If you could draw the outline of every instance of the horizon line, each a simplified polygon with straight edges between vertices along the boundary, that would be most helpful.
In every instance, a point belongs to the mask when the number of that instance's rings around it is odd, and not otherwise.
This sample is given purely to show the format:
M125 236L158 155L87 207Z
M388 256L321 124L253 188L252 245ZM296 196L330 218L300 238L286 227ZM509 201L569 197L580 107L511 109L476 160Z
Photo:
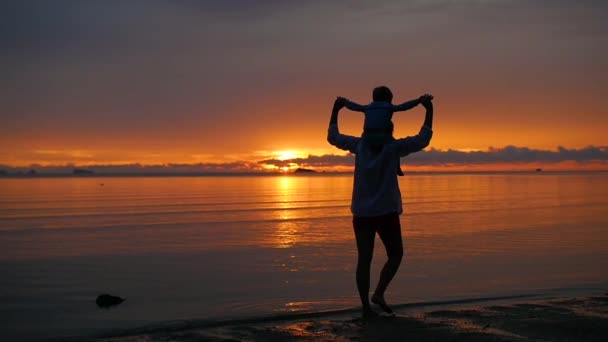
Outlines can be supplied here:
M36 171L32 173L25 172L13 173L0 173L0 178L62 178L66 177L84 178L107 177L189 177L222 176L305 176L328 175L352 175L354 171L312 171L304 172L290 171L286 172L276 171L244 171L222 172L112 172L102 173L94 172L85 174L77 173L54 172L44 173ZM554 174L565 173L608 173L608 170L588 170L584 169L570 170L549 170L537 169L535 170L422 170L405 172L405 177L409 174L423 175L424 174L543 174L550 173Z

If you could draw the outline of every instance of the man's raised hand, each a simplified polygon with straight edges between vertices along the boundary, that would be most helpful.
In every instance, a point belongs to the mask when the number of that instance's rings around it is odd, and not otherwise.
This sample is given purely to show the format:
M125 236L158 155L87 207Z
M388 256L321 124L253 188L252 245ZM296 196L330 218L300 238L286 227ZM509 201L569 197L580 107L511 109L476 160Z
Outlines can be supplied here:
M427 93L419 97L419 100L422 105L426 107L432 103L430 102L434 99L433 95Z
M339 110L343 108L346 104L347 99L343 97L338 96L335 101L334 104L334 110Z

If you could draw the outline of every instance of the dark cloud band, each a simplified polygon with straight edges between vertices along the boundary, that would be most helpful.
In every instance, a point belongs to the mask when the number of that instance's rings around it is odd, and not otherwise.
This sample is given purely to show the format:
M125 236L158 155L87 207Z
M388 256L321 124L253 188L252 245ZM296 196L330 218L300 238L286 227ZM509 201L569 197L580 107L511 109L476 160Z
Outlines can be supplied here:
M565 162L575 162L583 165L589 163L600 163L608 165L608 147L591 146L579 149L571 149L560 147L554 151L534 149L526 147L507 146L502 148L490 148L486 151L473 151L467 152L452 150L445 151L432 149L414 154L403 159L406 164L414 166L455 166L478 165L532 163L554 164ZM154 165L134 164L108 165L101 164L95 165L87 165L85 169L104 174L176 174L211 173L257 172L288 167L300 167L322 169L343 168L353 167L355 159L353 154L343 155L328 154L319 156L311 155L305 158L298 158L282 160L274 159L266 159L255 162L243 161L224 163L165 164ZM71 173L73 169L79 167L73 164L52 166L32 165L25 167L13 167L0 165L0 169L8 173L26 172L30 169L52 174Z
M569 149L560 147L555 151L533 149L526 147L507 146L503 148L490 148L486 151L474 151L466 152L454 150L443 151L432 149L411 155L405 158L405 162L411 165L432 166L450 164L482 164L505 163L528 163L533 162L556 163L568 161L581 162L608 161L608 147L601 147L591 146L580 149ZM328 155L318 156L310 155L309 157L284 160L270 159L259 161L260 164L269 165L280 167L295 165L315 167L350 166L354 165L354 155L343 156L335 155Z

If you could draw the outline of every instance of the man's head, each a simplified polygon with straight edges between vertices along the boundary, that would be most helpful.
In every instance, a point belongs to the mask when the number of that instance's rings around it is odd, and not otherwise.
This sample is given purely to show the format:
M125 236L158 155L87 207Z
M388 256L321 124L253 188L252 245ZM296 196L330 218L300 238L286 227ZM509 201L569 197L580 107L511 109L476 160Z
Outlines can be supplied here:
M375 131L370 132L368 131L364 131L364 136L365 142L377 152L379 152L385 144L389 143L393 140L393 134L394 126L392 122L389 122L387 126L384 131Z
M388 87L384 86L380 86L373 89L373 101L380 101L387 102L391 103L392 101L393 95L391 91Z

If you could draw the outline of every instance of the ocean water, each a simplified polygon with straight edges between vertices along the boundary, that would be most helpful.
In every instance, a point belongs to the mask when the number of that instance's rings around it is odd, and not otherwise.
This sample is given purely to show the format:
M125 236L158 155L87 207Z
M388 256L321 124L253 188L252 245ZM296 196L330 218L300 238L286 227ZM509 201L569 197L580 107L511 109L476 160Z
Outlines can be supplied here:
M228 319L279 315L285 313L340 309L359 305L354 278L356 253L349 209L353 175L310 175L191 177L70 177L0 178L0 323L3 337L9 340L88 335L186 319ZM411 174L400 179L405 212L401 218L405 249L404 261L386 296L388 303L406 303L556 291L570 289L604 291L608 288L608 173L541 173L457 174ZM98 309L94 299L103 292L125 297L128 301L111 309ZM377 238L372 275L372 288L385 259L383 247Z

